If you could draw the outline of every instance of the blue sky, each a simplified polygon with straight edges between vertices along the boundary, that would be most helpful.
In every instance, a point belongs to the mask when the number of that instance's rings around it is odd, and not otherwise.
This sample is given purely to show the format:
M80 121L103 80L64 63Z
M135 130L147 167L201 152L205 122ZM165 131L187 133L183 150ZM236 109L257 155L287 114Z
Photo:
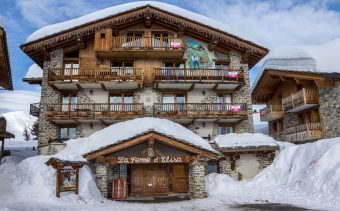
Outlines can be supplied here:
M257 0L211 0L207 1L197 0L164 0L163 2L173 4L223 22L231 28L251 37L257 42L270 49L284 46L317 44L328 41L340 36L340 0L269 0L263 1ZM19 46L24 43L28 35L40 28L47 25L78 17L90 12L130 1L114 0L70 0L0 0L0 16L2 17L7 33L14 87L16 91L9 93L5 91L0 92L0 113L15 110L28 110L27 104L35 101L39 101L39 86L33 86L22 82L22 78L33 61L20 50ZM251 80L253 81L259 68L260 64L251 70ZM7 96L12 96L13 100L9 101ZM14 103L19 105L15 107L10 105ZM26 102L20 104L23 99Z

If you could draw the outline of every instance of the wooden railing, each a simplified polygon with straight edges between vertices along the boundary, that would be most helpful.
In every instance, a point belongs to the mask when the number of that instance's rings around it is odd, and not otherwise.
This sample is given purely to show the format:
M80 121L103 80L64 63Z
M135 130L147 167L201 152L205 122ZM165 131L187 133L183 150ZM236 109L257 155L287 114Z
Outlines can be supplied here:
M76 104L51 104L47 105L47 117L52 118L110 118L116 117L117 114L121 114L125 116L144 115L144 108L142 103L102 103L84 104L78 103Z
M229 81L242 82L244 81L243 70L238 70L216 69L211 69L207 68L203 69L178 68L168 68L164 67L166 68L154 68L154 80L214 80Z
M39 117L40 109L40 103L41 102L37 103L30 104L30 115L37 117Z
M70 69L66 68L54 69L49 69L48 76L48 81L87 81L85 82L92 81L143 81L143 69L141 68L125 67L127 68L118 68L96 69L88 69L76 68Z
M270 121L276 119L282 118L283 116L283 114L282 105L273 105L271 104L266 107L260 110L260 117L261 121Z
M153 49L157 48L176 49L183 49L185 46L183 40L178 38L164 37L160 38L160 37L149 37L127 36L118 36L112 38L112 45L113 49L133 49L144 48Z
M154 116L174 116L179 115L183 117L187 117L189 116L193 117L215 115L221 116L225 115L230 116L247 116L247 105L242 103L238 104L212 103L155 103L154 106Z
M318 102L318 93L316 89L307 89L303 88L303 89L287 97L282 99L282 105L285 111L292 110L290 109L296 108L302 105L311 104L317 104Z
M322 127L321 123L319 122L315 123L308 123L286 128L285 132L287 141L295 142L296 141L305 141L318 139L323 138Z

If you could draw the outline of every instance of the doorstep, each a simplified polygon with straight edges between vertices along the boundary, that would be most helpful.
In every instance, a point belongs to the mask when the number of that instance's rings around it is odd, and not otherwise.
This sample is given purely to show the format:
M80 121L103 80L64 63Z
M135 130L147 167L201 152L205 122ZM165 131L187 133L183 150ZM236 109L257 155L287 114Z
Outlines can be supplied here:
M136 197L128 197L124 199L114 199L112 200L120 201L133 202L152 203L161 203L166 202L181 201L188 200L190 199L188 194L170 194L172 195L162 196L154 196Z

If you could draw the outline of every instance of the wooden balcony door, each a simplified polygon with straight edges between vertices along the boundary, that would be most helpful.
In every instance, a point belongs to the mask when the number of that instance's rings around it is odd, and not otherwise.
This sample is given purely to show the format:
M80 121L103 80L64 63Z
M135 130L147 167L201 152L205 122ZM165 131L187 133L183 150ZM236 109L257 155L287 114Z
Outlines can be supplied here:
M73 80L74 76L78 76L79 74L79 62L77 61L64 61L64 74L66 81L68 78Z
M218 110L221 111L227 111L231 110L231 105L230 105L232 102L232 96L229 94L222 94L220 95L219 95L217 99L218 103Z
M109 99L110 105L110 111L115 111L113 112L122 111L132 111L133 109L132 105L133 103L133 95L131 94L112 94Z
M153 86L153 68L161 68L162 64L163 63L159 60L155 60L147 59L145 60L139 60L135 61L136 68L140 68L144 69L144 82L145 86Z
M74 94L65 94L63 95L62 96L62 111L75 111L77 102L77 96Z
M131 192L133 196L150 196L167 195L169 192L169 165L132 165L131 170Z
M163 108L161 109L164 111L185 111L186 96L183 94L163 94L162 97Z

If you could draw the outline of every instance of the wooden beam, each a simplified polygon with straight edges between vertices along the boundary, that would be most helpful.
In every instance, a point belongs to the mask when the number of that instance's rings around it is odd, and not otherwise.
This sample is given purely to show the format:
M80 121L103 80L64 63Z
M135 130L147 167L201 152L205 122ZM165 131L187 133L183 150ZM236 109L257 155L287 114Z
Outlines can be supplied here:
M327 88L331 88L335 86L335 82L331 80L316 80L314 81L315 83L318 87Z

